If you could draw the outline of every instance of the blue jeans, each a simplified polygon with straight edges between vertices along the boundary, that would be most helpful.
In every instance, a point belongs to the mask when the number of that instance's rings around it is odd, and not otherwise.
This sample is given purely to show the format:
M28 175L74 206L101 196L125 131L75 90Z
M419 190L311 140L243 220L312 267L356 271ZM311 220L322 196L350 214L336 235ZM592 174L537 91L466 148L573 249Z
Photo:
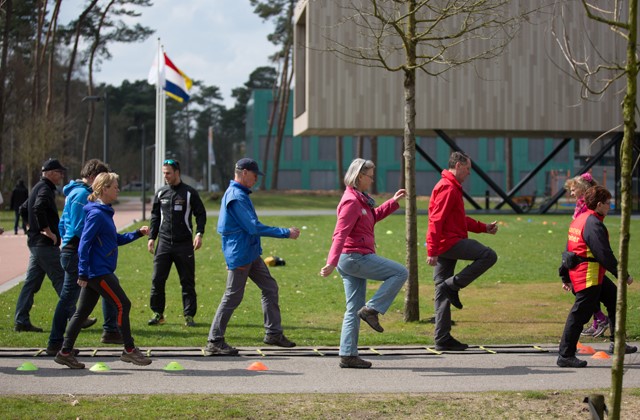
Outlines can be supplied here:
M358 356L358 343L360 320L356 312L365 304L367 279L384 281L372 298L365 305L373 309L382 314L386 312L408 277L408 270L401 264L374 254L352 254L341 254L338 264L337 269L343 279L346 298L346 311L344 317L341 334L339 356Z
M67 252L63 250L60 255L60 263L65 272L64 277L64 283L60 294L60 298L55 310L52 322L51 332L49 338L49 346L63 343L64 335L67 326L67 322L76 311L76 303L80 294L81 288L77 283L78 277L78 256L77 252ZM109 332L117 332L117 307L103 299L102 304L104 319L103 330Z
M60 249L55 246L35 246L29 248L30 254L28 266L25 281L20 292L16 305L15 318L15 323L26 326L31 325L30 316L30 311L33 305L34 300L34 296L40 289L44 280L45 274L49 277L56 292L60 296L64 280L64 272L60 264Z

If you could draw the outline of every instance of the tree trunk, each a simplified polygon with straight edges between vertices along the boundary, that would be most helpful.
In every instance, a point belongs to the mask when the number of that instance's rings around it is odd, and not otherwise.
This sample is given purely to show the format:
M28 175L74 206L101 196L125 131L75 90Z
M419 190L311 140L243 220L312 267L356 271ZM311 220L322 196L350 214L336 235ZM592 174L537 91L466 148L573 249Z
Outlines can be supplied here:
M624 362L626 339L627 287L630 229L630 215L632 207L632 197L631 182L633 159L633 146L635 134L635 107L637 95L637 85L638 65L636 53L637 35L637 0L629 0L629 6L628 37L626 66L627 88L623 104L624 132L621 150L621 213L617 292L615 336L615 349L612 367L611 403L610 419L620 419L621 400L623 389Z
M407 64L404 70L404 116L405 120L404 131L404 157L405 167L406 211L405 215L406 225L406 263L409 273L405 297L404 320L407 322L420 320L419 307L417 249L417 212L415 186L415 156L416 152L415 141L415 118L416 114L415 103L416 70L416 45L415 41L416 17L414 13L410 13L408 17L406 53ZM414 10L416 6L416 0L410 0L407 6L408 10Z
M269 120L269 124L267 133L267 137L265 142L264 157L262 173L266 174L260 187L261 190L267 190L266 183L266 175L268 172L268 168L269 152L273 127L275 120L276 113L279 108L279 104L281 100L282 91L280 87L284 84L283 74L281 74L281 78L280 82L279 86L275 85L272 91L274 100L271 108Z
M365 159L367 158L363 155L363 136L360 136L360 135L356 137L356 157L357 157Z
M337 182L338 188L344 190L345 188L343 180L344 169L343 162L344 156L343 158L342 141L343 140L342 136L336 136L336 148L337 170Z
M47 72L47 93L45 109L45 114L47 118L51 118L51 110L53 99L53 85L54 87L53 77L55 58L55 51L57 27L57 21L62 0L56 0L54 9L47 33L47 39L51 41L45 44L45 51L49 46L48 74Z
M288 78L283 100L280 107L280 111L278 129L274 147L274 162L272 174L272 182L271 189L278 190L278 178L280 155L282 143L286 126L289 100L291 91L290 87L294 72L287 70ZM289 59L286 60L288 66Z
M506 188L508 191L512 189L513 185L513 170L512 139L508 136L505 140L505 146L504 150L505 154L505 160L506 184Z
M368 139L370 139L371 150L372 160L373 160L377 162L378 156L378 147L377 136L372 136ZM371 187L371 191L373 195L378 193L378 183L374 182Z
M0 162L4 162L3 156L4 152L3 148L4 136L4 130L5 114L4 110L5 98L5 91L7 72L7 66L9 47L9 37L11 26L13 4L13 0L6 0L5 5L5 9L4 30L2 36L2 49L0 61Z

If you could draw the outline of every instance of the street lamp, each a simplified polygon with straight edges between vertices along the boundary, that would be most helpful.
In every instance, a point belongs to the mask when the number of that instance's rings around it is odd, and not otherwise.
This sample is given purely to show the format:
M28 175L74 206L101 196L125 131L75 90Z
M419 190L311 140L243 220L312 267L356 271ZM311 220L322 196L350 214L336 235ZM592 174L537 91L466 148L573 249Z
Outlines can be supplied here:
M145 160L145 150L146 152L145 143L145 127L143 123L138 126L132 126L128 127L128 131L134 131L140 130L141 134L141 173L142 195L142 221L146 220L146 193Z
M104 101L104 118L103 116L104 124L104 128L103 151L103 162L106 163L108 162L108 151L109 129L109 118L108 95L107 91L105 88L103 96L84 96L81 102L91 101L96 102Z

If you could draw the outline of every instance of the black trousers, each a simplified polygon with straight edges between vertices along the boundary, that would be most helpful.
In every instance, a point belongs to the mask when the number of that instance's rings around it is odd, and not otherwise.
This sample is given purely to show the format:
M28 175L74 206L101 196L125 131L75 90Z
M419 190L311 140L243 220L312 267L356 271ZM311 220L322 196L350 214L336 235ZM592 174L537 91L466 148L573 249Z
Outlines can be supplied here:
M131 303L124 291L121 287L118 279L113 273L89 280L87 286L82 288L78 301L76 310L69 322L66 329L63 345L64 351L70 351L73 347L84 322L94 309L100 297L116 306L118 310L117 315L117 322L118 328L123 338L125 348L134 348L134 341L131 335L130 320L129 316L131 307Z
M589 287L575 294L576 300L568 315L559 348L559 354L564 357L575 357L577 344L584 324L587 323L601 302L607 310L610 323L611 341L613 341L615 326L615 317L617 294L617 287L606 275L601 285Z
M195 316L197 309L197 297L195 287L195 261L193 243L189 241L185 242L171 244L166 241L159 240L155 251L153 276L150 297L150 308L155 312L164 313L166 304L165 287L166 283L172 264L175 264L179 276L182 292L183 312L184 316Z

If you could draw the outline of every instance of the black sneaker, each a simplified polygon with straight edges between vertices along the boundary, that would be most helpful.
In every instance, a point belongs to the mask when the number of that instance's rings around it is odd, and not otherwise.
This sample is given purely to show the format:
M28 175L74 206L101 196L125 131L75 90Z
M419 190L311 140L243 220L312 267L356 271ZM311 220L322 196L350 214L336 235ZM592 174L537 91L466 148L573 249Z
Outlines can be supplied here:
M373 309L366 306L363 306L357 313L359 317L363 320L373 329L378 332L382 332L384 331L383 327L379 324L378 316L379 312Z
M564 357L560 355L559 354L557 361L557 365L560 367L566 367L579 368L586 367L587 365L587 361L581 360L579 359L574 356L570 357Z
M450 287L444 282L438 286L440 292L444 294L451 304L458 309L463 309L463 305L459 298L459 291L455 290Z
M16 323L14 327L14 331L19 332L43 332L43 329L39 327L35 326L31 324L20 324Z
M83 322L81 326L82 329L85 329L90 327L97 323L97 319L93 317L88 317Z
M296 346L296 344L285 337L284 334L267 334L262 341L266 344L278 346L280 347L291 348Z
M59 351L61 351L62 347L62 343L58 344L49 345L46 349L45 352L48 356L56 356ZM73 356L77 356L79 354L79 350L74 348L71 353Z
M63 354L62 352L58 352L53 360L58 364L65 365L72 369L84 369L85 365L77 360L72 352L68 354Z
M435 348L438 351L462 351L466 350L469 346L467 344L459 342L459 341L452 337L447 340L441 343L436 343Z
M636 346L631 346L627 344L625 344L625 354L629 354L636 353L638 349L637 348ZM614 354L614 343L612 342L611 341L608 352L610 354Z
M148 325L160 325L165 323L165 320L163 314L159 313L155 312L157 313L154 313L154 317L152 318L148 321Z
M152 363L151 359L143 355L140 350L136 346L131 352L123 351L119 359L124 362L131 363L137 365L144 366L148 365Z
M117 344L121 345L125 343L122 336L119 331L103 331L103 333L101 337L101 343L108 344Z
M342 368L347 368L366 369L371 367L372 363L368 361L362 359L358 356L341 356L339 366Z
M192 327L196 326L193 316L186 316L184 317L185 321L185 326L188 327Z
M207 356L221 355L224 356L238 356L239 352L236 348L229 346L224 340L215 342L209 341L204 349L204 355Z

